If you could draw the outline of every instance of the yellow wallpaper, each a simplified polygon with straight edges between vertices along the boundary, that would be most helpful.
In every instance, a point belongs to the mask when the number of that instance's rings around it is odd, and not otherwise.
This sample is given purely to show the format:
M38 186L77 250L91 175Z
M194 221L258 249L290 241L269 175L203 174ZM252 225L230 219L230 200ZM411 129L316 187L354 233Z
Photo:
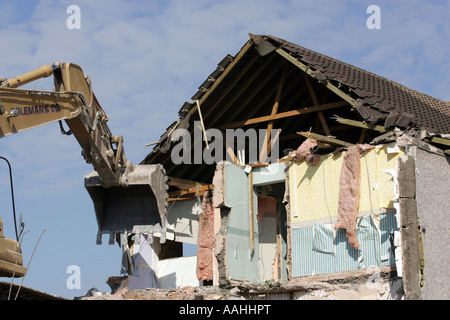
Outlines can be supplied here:
M289 174L291 214L292 223L301 222L337 216L340 174L344 153L334 155L322 155L319 164L313 166L303 162L291 162L289 168ZM394 143L375 147L364 154L361 158L361 187L360 212L393 207L394 193L394 183L391 175L383 170L396 172L396 164L399 156L404 154Z

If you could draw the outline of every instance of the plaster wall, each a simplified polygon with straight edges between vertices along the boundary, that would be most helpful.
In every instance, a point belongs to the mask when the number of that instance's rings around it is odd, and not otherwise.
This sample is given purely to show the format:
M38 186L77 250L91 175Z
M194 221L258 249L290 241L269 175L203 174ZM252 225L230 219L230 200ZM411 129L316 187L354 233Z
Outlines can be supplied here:
M198 215L201 211L201 203L196 199L188 200L176 201L169 203L169 206L167 216L167 225L166 238L174 241L192 244L197 244L198 232Z
M254 250L252 255L250 248L250 219L249 214L250 202L249 179L247 174L242 167L230 164L225 166L225 206L231 208L227 227L226 240L226 268L228 278L239 280L247 280L257 282L259 281L258 272L258 251ZM254 203L257 202L256 195L250 195L254 197ZM253 218L256 219L256 209L253 213ZM255 249L257 246L256 240L254 241Z
M334 230L337 221L341 169L343 164L344 153L325 155L321 156L318 165L311 165L305 162L291 162L289 169L289 216L291 239L291 245L292 277L299 277L317 274L347 271L363 268L376 268L395 264L393 252L390 242L390 237L397 228L397 222L395 216L395 203L397 198L395 188L397 160L404 153L394 143L387 145L379 145L368 151L360 157L361 170L360 199L356 232L360 244L360 248L353 248L348 242L345 229Z
M420 225L421 236L423 241L423 255L424 259L422 297L424 299L450 299L450 279L448 276L450 273L450 257L449 253L450 243L450 208L449 204L450 186L450 158L445 156L433 153L417 148L413 148L412 153L415 158L416 171L416 191L417 213Z
M268 277L271 272L266 272L261 270L261 253L268 251L259 248L260 240L264 240L263 230L260 230L257 217L258 209L258 198L256 188L263 185L284 183L285 177L285 163L277 163L262 167L256 167L252 169L252 183L253 188L250 188L250 173L245 171L245 167L227 163L220 172L224 178L221 183L223 187L223 205L230 208L227 220L225 245L226 247L226 261L222 262L226 265L226 277L235 280L243 280L257 282ZM285 254L283 254L282 266L282 274L283 280L287 278ZM253 240L250 240L251 225L250 210L252 210L253 228ZM283 253L287 251L286 247L285 236L282 239L282 247ZM250 241L253 241L253 251L250 245ZM262 272L266 273L266 276L261 277ZM253 203L252 207L250 200L252 196ZM283 217L285 217L285 211L283 211ZM270 266L272 268L273 257ZM277 228L276 224L272 227Z

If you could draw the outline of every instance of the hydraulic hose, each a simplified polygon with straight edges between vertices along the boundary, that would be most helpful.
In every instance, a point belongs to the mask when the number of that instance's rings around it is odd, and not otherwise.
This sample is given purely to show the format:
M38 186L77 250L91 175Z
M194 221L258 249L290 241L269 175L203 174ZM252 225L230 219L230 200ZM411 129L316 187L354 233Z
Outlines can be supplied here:
M9 169L10 179L10 184L12 201L12 205L14 222L14 227L16 236L16 240L19 241L19 238L17 228L16 216L15 207L14 194L13 183L12 174L12 170L9 160L4 157L0 156L0 160L1 159L5 160L8 165Z

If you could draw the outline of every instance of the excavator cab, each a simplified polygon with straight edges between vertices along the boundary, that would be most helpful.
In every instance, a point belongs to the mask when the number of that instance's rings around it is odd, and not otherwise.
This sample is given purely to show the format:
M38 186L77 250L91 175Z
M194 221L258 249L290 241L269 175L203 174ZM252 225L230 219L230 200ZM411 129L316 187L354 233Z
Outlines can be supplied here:
M23 259L19 243L15 240L4 237L3 228L3 223L0 217L0 277L23 277L26 273L26 269L23 265Z

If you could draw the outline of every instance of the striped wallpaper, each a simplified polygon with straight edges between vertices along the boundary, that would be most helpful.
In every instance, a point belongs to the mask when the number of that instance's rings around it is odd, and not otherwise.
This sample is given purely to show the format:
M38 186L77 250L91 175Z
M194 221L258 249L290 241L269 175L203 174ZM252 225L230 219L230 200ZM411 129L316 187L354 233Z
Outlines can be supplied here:
M338 272L391 265L395 265L395 260L391 246L390 235L398 229L394 211L389 213L378 215L370 215L359 218L357 225L357 236L360 244L360 248L356 249L349 245L346 236L346 232L344 229L334 230L334 223L327 223L323 219L314 223L309 223L304 226L297 224L292 230L292 243L293 277L298 277L318 274Z

